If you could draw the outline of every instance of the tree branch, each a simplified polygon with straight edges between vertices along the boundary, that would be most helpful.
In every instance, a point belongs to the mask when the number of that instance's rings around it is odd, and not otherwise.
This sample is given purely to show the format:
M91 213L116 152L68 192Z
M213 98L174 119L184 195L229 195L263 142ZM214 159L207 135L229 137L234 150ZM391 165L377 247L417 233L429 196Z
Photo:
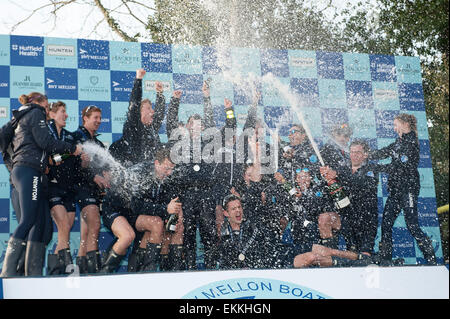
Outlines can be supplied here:
M103 5L100 0L94 0L95 4L100 10L104 16L106 21L112 30L117 34L125 41L131 42L135 42L138 41L134 38L129 36L126 32L122 30L114 19L110 15L108 9L106 9Z

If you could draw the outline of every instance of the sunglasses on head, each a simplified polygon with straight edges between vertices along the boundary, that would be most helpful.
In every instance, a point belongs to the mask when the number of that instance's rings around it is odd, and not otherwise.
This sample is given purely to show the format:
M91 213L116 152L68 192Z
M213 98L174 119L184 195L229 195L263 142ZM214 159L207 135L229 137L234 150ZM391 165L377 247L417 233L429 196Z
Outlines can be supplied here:
M302 172L309 172L309 169L307 168L301 168L303 169L298 168L297 170L296 168L296 173L298 174Z
M50 111L54 109L56 107L57 103L55 102L53 102L49 104L49 109Z

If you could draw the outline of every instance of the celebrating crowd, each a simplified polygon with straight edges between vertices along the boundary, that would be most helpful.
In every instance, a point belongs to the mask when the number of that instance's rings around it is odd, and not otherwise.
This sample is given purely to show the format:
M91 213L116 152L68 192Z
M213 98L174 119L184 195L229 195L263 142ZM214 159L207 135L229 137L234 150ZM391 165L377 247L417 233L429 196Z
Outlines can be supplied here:
M225 125L219 130L214 118L208 81L203 83L203 110L189 117L186 123L178 121L181 90L174 91L167 108L162 83L155 82L156 98L154 108L150 99L143 99L142 86L145 70L137 69L122 137L111 144L108 150L97 137L102 115L101 109L92 104L82 110L82 124L74 133L66 130L66 104L61 101L49 104L46 95L36 92L20 96L21 107L13 112L13 117L0 131L2 156L9 171L12 189L10 198L19 223L8 241L1 277L42 276L47 257L46 275L64 275L74 269L68 265L76 264L81 274L108 273L115 272L128 252L128 272L140 272L197 269L197 230L204 249L205 269L285 268L379 265L400 265L402 260L392 258L392 228L397 217L402 210L408 228L429 264L436 264L436 259L432 243L419 226L417 204L420 187L418 171L419 147L415 116L402 113L393 119L394 129L398 136L394 143L380 150L371 150L365 140L352 138L352 129L345 123L335 123L329 140L318 153L300 123L291 124L287 142L274 138L271 144L266 142L263 121L256 116L260 95L255 93L241 134L237 133L237 123L231 101L224 99ZM388 174L388 195L381 221L381 239L378 250L374 249L378 226L378 185L380 172ZM124 171L134 173L133 180L127 179L130 174L116 174L110 165L99 165L98 156L83 149L88 142L108 152ZM80 213L80 245L75 261L71 256L70 235L78 205ZM99 232L102 224L115 236L107 250L100 253L98 244ZM57 226L57 243L55 251L46 256L46 248L53 236L52 219ZM168 143L162 143L158 133L165 119ZM376 161L390 157L391 163L382 165ZM345 241L345 250L340 249L339 237ZM287 233L292 240L284 240Z

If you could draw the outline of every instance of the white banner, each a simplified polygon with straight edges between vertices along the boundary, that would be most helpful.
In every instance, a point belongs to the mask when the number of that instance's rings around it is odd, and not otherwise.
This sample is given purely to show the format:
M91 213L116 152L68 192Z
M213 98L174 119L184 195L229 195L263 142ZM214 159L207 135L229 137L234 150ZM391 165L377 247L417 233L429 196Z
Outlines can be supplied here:
M82 299L98 298L107 299L263 299L422 299L449 299L449 270L444 266L380 267L374 265L369 267L353 268L331 268L276 270L201 271L129 274L31 278L3 278L3 298L8 299Z

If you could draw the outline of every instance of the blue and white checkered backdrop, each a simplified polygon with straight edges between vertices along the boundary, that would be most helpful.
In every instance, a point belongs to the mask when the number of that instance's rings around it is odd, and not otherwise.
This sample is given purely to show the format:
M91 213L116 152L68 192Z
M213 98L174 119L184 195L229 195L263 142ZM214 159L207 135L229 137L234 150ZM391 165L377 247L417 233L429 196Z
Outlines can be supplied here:
M90 103L102 108L102 123L99 130L101 140L108 145L121 136L136 68L143 68L147 71L143 82L144 96L155 101L154 81L162 81L166 88L164 92L168 103L174 89L183 89L180 110L180 120L185 121L190 114L203 112L202 81L211 78L211 95L218 127L224 123L223 101L225 97L232 101L237 114L238 126L242 127L251 101L236 85L225 80L218 65L216 49L209 47L120 42L94 40L0 35L0 126L10 119L12 110L19 107L18 96L34 91L45 92L51 102L61 100L67 104L67 129L74 132L81 123L81 110ZM314 51L229 48L230 68L238 66L241 74L253 74L260 76L271 73L282 83L287 85L305 101L301 110L319 146L326 142L330 126L336 123L348 122L354 131L354 137L367 139L373 148L380 148L394 142L393 117L400 112L412 113L417 117L421 151L419 167L421 186L419 198L419 219L422 229L432 238L438 259L442 262L442 252L430 153L430 148L419 58L412 57ZM259 114L270 127L281 127L281 136L286 135L288 123L276 120L286 116L298 122L287 101L272 87L266 83L261 85L262 101L259 106ZM17 225L15 214L10 203L10 190L9 173L0 158L0 266L3 262L7 241ZM423 256L407 229L401 214L393 229L394 257L403 257L407 264L424 263ZM387 195L386 186L387 176L381 176L379 187L379 222ZM71 252L76 255L79 244L79 215L71 233ZM99 246L101 250L107 247L113 236L102 227ZM164 124L160 130L161 141L167 141ZM56 244L56 232L47 250L53 250ZM376 245L378 250L379 230Z

